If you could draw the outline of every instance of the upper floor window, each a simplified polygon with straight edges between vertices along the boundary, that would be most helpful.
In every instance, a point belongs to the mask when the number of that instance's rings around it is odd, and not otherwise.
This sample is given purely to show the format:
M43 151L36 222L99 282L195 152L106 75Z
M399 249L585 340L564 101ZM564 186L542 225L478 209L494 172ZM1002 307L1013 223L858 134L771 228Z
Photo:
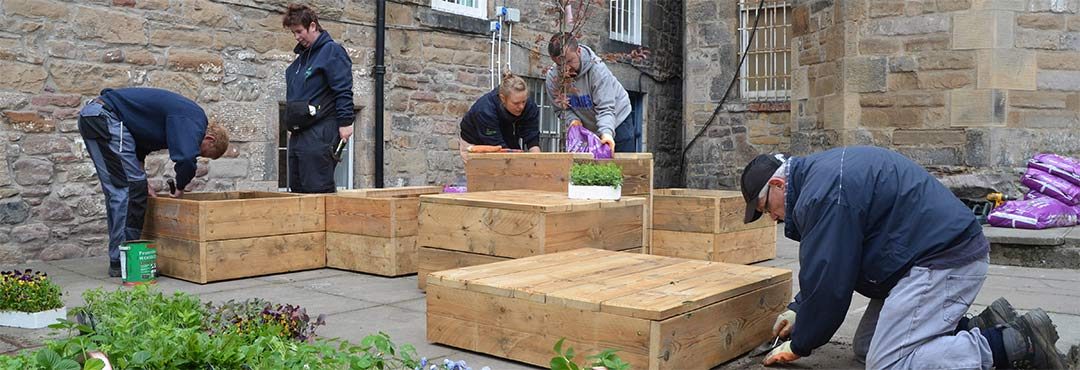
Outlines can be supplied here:
M432 0L431 5L433 9L447 12L476 18L487 19L487 0Z
M764 5L759 15L759 0L739 0L739 9L740 53L747 49L747 57L740 70L740 94L747 101L786 101L790 99L791 51L791 6L788 0L764 0ZM757 18L757 28L753 28ZM753 30L753 35L753 40L749 39Z
M641 45L641 20L642 16L641 11L641 0L610 0L609 13L609 39L637 45Z

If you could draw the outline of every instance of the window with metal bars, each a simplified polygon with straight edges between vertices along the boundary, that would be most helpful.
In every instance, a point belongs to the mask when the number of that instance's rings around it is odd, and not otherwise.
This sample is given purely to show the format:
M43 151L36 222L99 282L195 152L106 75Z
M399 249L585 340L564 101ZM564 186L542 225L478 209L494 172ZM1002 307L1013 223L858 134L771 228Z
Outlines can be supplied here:
M563 150L563 143L565 139L564 133L552 106L551 100L545 88L543 79L525 77L529 92L534 103L538 106L540 113L540 147L543 152L559 152Z
M760 0L739 0L739 9L740 53L747 49L747 57L740 70L740 94L746 101L786 101L790 99L791 43L791 6L789 0L765 0L759 15ZM757 26L752 41L750 36L756 20Z
M476 18L487 19L487 0L432 0L431 5L432 9Z
M636 45L641 45L641 15L642 0L609 0L609 38L614 40Z

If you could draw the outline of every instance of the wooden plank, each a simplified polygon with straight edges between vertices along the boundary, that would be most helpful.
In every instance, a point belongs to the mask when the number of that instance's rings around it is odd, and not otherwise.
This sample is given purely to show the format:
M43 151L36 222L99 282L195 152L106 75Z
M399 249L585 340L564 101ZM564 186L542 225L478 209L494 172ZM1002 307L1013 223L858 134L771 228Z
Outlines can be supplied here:
M653 212L652 226L653 230L660 230L683 231L705 233L710 233L717 228L717 221L719 213L716 198L711 198L684 196L676 196L656 194L653 198Z
M513 260L506 258L482 256L469 253L420 247L420 260L421 272L425 269L425 264L443 261L456 261L452 263L442 263L435 266L443 270L427 270L436 272L427 278L432 279L432 283L450 287L463 287L480 279L527 271L542 271L550 268L587 260L599 256L609 256L614 252L588 248L584 248L556 254L542 255L520 260ZM473 263L473 259L478 259L480 263Z
M658 359L649 369L682 370L709 369L742 355L771 337L772 326L776 316L785 310L791 298L791 281L783 281L653 324L652 334L658 339L655 347L651 348L649 357Z
M467 285L467 289L493 295L522 298L530 298L539 302L544 302L542 292L530 290L530 288L554 281L565 281L576 282L581 281L581 277L600 271L621 269L644 262L655 257L641 254L623 253L612 253L607 256L600 258L585 259L573 262L568 261L560 267L543 270L529 270L473 280Z
M556 304L561 300L551 298L552 293L594 282L620 281L636 275L646 273L668 266L682 263L682 260L665 258L666 259L644 258L632 264L621 264L613 266L594 265L589 269L569 278L555 279L540 282L519 288L513 290L513 297L552 304ZM583 304L579 305L562 301L563 305L569 308L582 309L593 311L599 311L600 304L603 300L599 296L591 294L585 294L577 297ZM630 254L641 256L640 254Z
M144 232L142 238L155 241L157 250L157 268L161 275L168 276L198 283L206 283L205 268L205 250L196 242L156 235Z
M425 290L429 278L433 278L440 283L444 279L448 279L444 276L439 274L432 276L428 276L431 274L457 269L464 267L481 265L510 260L506 258L457 251L453 251L434 248L418 247L417 258L418 289ZM448 283L453 282L453 279L449 279Z
M580 248L594 248L612 250L622 250L640 247L644 246L643 205L614 208L605 208L597 210L567 213L553 213L545 214L543 219L545 231L540 253L550 253Z
M148 199L143 232L148 234L174 238L194 240L202 240L204 229L200 228L200 210L203 203L195 201L165 197L152 197Z
M389 238L331 232L326 232L326 263L328 267L392 277L416 273L416 236Z
M677 262L671 265L633 273L614 280L603 280L583 281L572 287L547 293L547 302L572 308L593 311L599 311L603 302L635 293L644 290L651 289L696 276L704 269L708 269L712 264L702 261L695 261L670 258L666 258L661 260Z
M600 311L631 317L639 317L655 320L665 319L779 282L790 280L791 272L787 270L763 267L737 265L722 263L713 263L712 267L693 277L603 302Z
M357 189L339 190L332 196L355 197L399 197L406 196L408 197L429 194L438 194L442 192L442 187L438 186L412 186L408 187L377 188Z
M206 230L202 241L236 239L266 236L325 231L325 197L319 196L297 196L299 197L265 198L204 202Z
M431 247L504 257L518 258L541 254L544 234L542 215L536 212L483 208L422 202L419 219L420 229L418 241L419 246Z
M653 240L650 246L650 254L660 256L683 258L706 261L712 261L714 247L713 245L716 240L715 234L709 233L696 233L660 230L653 230L652 235Z
M158 267L163 275L203 284L208 282L325 267L325 237L323 232L307 233L203 242L151 235L158 245Z
M470 192L516 189L524 189L559 192L564 192L568 189L570 166L575 157L582 157L582 154L560 153L539 153L533 154L469 154L465 167L468 187Z
M419 205L419 199L415 197L398 198L368 197L346 197L326 196L326 231L391 238L395 237L410 236L417 234L417 216Z
M569 199L565 192L557 192L526 190L503 190L499 191L477 192L450 194L428 195L421 196L421 202L504 209L548 213L628 206L643 205L646 199L642 197L627 196L618 201L602 200L587 200Z
M495 354L522 361L545 357L548 361L553 355L550 348L554 341L547 343L547 339L564 337L583 346L591 344L599 348L611 348L619 350L620 356L624 354L635 354L638 359L647 353L650 330L650 321L624 317L600 312L578 311L525 300L490 295L471 291L431 285L427 294L427 314L429 322L445 317L479 325L544 336L544 344L534 347L543 353L526 354L532 347L518 347L513 351ZM439 335L440 330L428 330L436 332L434 336L428 338L437 341L446 339L446 335ZM497 344L503 338L475 338ZM478 345L477 348L465 348L472 350L491 349L490 345ZM591 352L584 347L575 347L576 352L584 351ZM508 342L513 342L513 338L506 338Z
M326 267L326 251L325 232L317 232L204 242L206 257L206 273L207 281L216 281L278 273L320 268Z
M749 264L776 258L776 243L777 233L775 224L770 227L752 229L720 234L715 234L715 242L713 243L712 261L742 264Z

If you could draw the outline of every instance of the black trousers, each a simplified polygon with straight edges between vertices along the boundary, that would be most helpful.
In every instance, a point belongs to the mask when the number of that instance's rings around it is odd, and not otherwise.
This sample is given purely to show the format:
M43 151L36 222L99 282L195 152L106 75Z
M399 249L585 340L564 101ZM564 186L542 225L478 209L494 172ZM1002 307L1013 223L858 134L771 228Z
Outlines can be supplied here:
M339 137L337 122L331 116L317 123L301 131L291 133L289 138L288 161L288 175L290 191L294 193L332 193L336 191L336 185L334 179L334 173L337 163L331 155Z

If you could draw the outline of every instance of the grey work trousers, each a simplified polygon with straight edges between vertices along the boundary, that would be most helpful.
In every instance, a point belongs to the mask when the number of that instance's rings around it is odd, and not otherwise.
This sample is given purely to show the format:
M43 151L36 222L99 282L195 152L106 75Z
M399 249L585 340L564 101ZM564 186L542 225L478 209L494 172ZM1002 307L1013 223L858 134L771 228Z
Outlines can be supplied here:
M988 268L988 259L982 259L957 268L934 270L922 267L914 267L897 284L886 299L872 299L869 304L857 328L852 346L858 359L864 359L868 369L990 369L994 365L989 344L977 328L953 334L960 319L968 310L984 282Z

